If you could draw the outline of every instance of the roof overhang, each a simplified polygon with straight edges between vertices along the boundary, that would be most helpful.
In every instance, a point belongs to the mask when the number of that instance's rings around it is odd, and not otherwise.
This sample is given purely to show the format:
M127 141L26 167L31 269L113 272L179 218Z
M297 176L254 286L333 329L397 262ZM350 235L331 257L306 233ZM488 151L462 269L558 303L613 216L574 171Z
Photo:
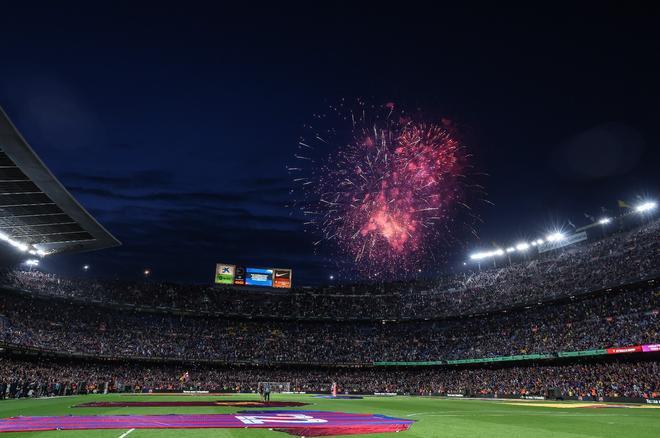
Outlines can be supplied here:
M32 149L9 119L4 111L0 106L0 239L27 245L30 250L47 253L78 252L102 249L117 246L122 244L89 214L54 176Z

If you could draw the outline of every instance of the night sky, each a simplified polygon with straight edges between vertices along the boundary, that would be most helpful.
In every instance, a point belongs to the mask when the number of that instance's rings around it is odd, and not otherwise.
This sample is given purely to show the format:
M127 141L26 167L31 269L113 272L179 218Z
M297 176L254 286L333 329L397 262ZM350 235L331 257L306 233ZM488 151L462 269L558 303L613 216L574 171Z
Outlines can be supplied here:
M293 268L296 284L325 282L335 271L331 247L314 254L313 237L303 231L302 220L288 209L290 182L286 167L295 151L301 127L315 113L342 98L362 97L423 110L432 117L448 117L461 125L478 170L490 175L482 180L492 206L482 202L474 207L484 223L478 226L480 241L469 235L456 236L464 244L442 249L450 266L459 265L471 249L542 235L551 228L565 225L568 218L578 226L590 223L585 214L600 216L602 206L617 213L616 201L658 197L660 122L660 14L657 5L633 7L625 3L558 4L530 7L457 7L452 3L424 7L404 2L393 7L333 3L309 8L275 6L238 10L180 1L174 6L91 8L81 5L15 8L4 4L0 21L0 103L41 158L79 201L124 245L111 250L45 259L42 268L58 272L77 273L88 262L94 275L138 279L146 266L152 269L154 278L192 282L211 282L215 262Z

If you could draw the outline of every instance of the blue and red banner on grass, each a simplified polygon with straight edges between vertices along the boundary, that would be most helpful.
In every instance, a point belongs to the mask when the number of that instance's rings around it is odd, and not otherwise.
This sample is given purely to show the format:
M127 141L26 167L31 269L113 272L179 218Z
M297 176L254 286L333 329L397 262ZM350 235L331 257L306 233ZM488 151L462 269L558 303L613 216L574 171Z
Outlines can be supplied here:
M155 415L119 415L79 416L13 417L0 420L0 432L29 432L55 430L136 429L183 429L206 428L246 428L269 429L297 436L324 436L395 432L408 430L414 421L373 414L357 414L337 412L313 411L243 411L236 414Z

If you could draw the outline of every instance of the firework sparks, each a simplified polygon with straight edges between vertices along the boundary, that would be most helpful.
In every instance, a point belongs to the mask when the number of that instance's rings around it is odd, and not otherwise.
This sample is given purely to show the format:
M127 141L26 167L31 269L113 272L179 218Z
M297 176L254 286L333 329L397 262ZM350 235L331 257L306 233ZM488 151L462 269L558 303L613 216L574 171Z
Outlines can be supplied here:
M370 277L408 272L417 267L439 240L454 207L461 204L463 191L460 181L465 165L463 147L455 137L450 122L444 119L437 123L428 123L399 111L392 102L378 107L358 102L354 109L343 106L331 107L329 113L315 116L316 126L306 126L310 133L300 140L295 166L289 168L296 186L294 193L301 194L296 201L306 218L306 224L316 228L325 241L332 241L355 261L355 267Z

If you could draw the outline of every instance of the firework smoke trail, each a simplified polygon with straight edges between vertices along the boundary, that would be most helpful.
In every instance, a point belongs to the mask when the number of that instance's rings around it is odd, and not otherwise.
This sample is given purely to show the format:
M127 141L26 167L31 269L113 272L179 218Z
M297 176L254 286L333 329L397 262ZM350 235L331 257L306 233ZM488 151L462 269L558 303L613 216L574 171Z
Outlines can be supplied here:
M356 269L371 278L404 275L422 264L448 228L447 223L452 221L452 212L457 206L464 205L461 180L466 163L464 149L455 136L450 122L428 123L399 111L392 102L378 107L358 101L353 109L343 104L329 109L328 113L315 116L315 123L306 127L307 133L300 141L295 165L288 167L295 183L296 203L306 218L305 224L316 229L324 241L332 241L354 260Z

